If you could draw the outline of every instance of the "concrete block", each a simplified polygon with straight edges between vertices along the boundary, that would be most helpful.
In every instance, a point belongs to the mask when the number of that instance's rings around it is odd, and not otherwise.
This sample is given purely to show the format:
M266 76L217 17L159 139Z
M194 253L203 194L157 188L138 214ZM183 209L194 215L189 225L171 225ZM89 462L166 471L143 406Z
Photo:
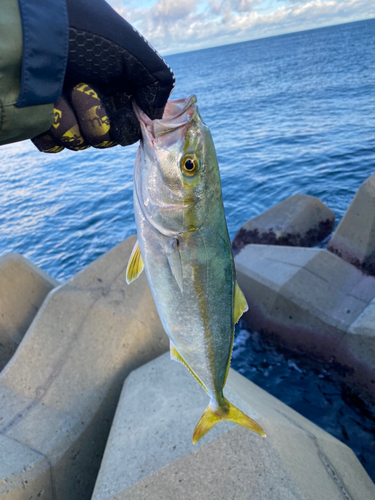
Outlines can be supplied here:
M238 252L245 246L249 244L265 244L308 247L314 246L330 234L334 227L335 215L326 205L317 198L312 196L300 194L296 194L286 199L267 210L258 216L246 222L239 231L232 242L232 247L234 252Z
M375 371L374 361L375 359L375 298L370 303L352 324L349 328L347 336L346 334L340 347L340 351L351 352L352 356L356 358L356 364L359 364L363 366L373 366ZM369 382L375 387L375 375Z
M375 173L361 185L354 198L328 244L328 250L339 256L343 259L369 274L375 275Z
M136 238L131 236L49 295L33 322L17 351L0 376L0 437L8 443L0 455L0 500L27 500L34 498L49 500L89 500L124 379L134 369L166 351L170 345L158 317L151 293L144 275L129 286L125 279L127 262Z
M375 297L375 278L365 275L353 266L331 253L320 249L251 245L247 245L235 258L238 282L246 297L250 310L243 316L252 328L267 337L276 339L281 346L320 362L331 362L344 381L357 388L366 399L375 402L375 359L375 322L371 323L370 305ZM367 325L367 333L362 330L363 324Z
M0 372L14 353L48 293L60 283L48 275L19 254L10 252L0 257Z
M231 369L225 389L226 397L260 423L267 433L265 439L234 424L219 423L195 446L191 441L194 427L208 403L208 396L181 364L170 361L169 355L165 354L131 373L125 382L97 480L92 500L209 500L318 500L374 500L375 486L351 450L342 443Z

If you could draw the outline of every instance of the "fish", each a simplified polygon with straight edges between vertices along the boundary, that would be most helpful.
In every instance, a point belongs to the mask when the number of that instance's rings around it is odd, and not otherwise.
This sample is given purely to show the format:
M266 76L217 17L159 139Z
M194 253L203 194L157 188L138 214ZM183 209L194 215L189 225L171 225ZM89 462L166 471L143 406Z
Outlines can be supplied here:
M186 98L167 102L162 119L152 120L134 103L134 111L140 123L142 136L135 161L133 198L137 235L137 240L128 262L126 277L128 284L136 280L144 268L162 324L170 340L170 350L171 358L182 363L210 396L210 402L200 419L193 433L193 443L197 443L216 423L227 420L234 422L265 437L263 429L253 420L233 405L224 397L223 390L228 375L234 338L234 325L248 308L246 300L237 283L234 263L223 206L219 169L214 145L210 131L200 115L195 94Z

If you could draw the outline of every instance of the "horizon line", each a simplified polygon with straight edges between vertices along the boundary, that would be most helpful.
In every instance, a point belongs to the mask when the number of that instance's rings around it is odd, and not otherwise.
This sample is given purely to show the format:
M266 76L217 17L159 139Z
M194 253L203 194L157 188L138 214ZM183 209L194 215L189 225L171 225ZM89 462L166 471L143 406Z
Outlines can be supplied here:
M240 41L218 45L214 45L207 47L180 52L177 52L165 54L161 54L162 58L176 55L185 54L207 50L221 47L225 47L230 45L234 45L257 41L296 34L330 28L330 27L341 26L349 24L359 23L369 21L375 21L375 17L369 18L352 21L341 23L333 24L311 28L303 30L291 31L286 33L282 33L275 35L264 36L264 37L251 38L247 40Z

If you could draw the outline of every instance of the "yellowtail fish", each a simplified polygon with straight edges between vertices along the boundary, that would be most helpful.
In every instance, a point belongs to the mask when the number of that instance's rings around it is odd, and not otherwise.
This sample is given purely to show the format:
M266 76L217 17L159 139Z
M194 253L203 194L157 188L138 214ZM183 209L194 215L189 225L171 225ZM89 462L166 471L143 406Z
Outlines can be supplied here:
M194 430L193 443L197 442L217 423L223 420L233 421L263 436L264 432L259 425L225 399L223 390L229 370L235 324L247 308L246 300L236 281L235 269L224 212L218 165L214 146L209 129L199 115L196 96L192 95L185 99L168 102L162 119L152 120L135 105L135 112L141 124L142 138L135 163L134 178L134 207L138 238L129 261L127 271L127 280L129 284L145 269L146 273L162 323L169 338L172 359L182 362L210 396L210 402Z

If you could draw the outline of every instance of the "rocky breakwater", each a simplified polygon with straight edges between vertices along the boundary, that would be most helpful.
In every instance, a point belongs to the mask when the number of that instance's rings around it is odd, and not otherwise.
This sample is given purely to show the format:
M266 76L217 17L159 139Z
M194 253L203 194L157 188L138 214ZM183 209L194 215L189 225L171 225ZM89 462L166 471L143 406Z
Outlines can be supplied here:
M130 288L126 284L126 265L135 241L134 237L126 240L64 284L49 292L29 327L19 347L0 375L0 500L90 500L185 499L290 500L332 500L346 498L354 500L372 500L375 496L375 487L355 456L349 448L231 369L225 389L226 396L237 406L260 423L268 433L266 439L234 424L220 423L194 447L191 441L193 429L207 404L207 396L183 365L170 361L169 354L157 357L169 348L169 342L161 326L144 273ZM249 245L239 253L239 260L251 248L263 249L262 245ZM302 262L290 255L288 260L298 267ZM332 254L325 252L332 258L353 267ZM272 266L265 262L265 267L272 274ZM112 423L120 392L121 397ZM264 247L277 248L288 251L288 247Z
M15 353L0 375L0 500L90 500L105 445L124 379L134 369L166 351L170 345L160 322L146 278L143 274L131 288L126 284L126 266L136 238L130 237L67 282L48 294Z
M0 372L13 355L34 318L46 297L51 290L61 283L55 280L22 256L16 253L10 252L0 258Z
M360 187L353 200L333 235L328 244L328 250L367 273L375 276L375 174L372 174Z
M327 363L346 382L369 402L375 402L375 279L357 268L339 256L340 252L333 253L323 249L268 245L248 244L235 257L238 281L248 301L249 310L244 316L252 328L267 338L276 340L279 345L319 363ZM357 226L350 234L355 236L354 240L349 237L349 230L345 233L351 249L364 240L369 241L370 226L366 218L360 224L351 213L358 205L363 206L370 203L367 190L362 186L344 218ZM330 243L331 251L335 242L339 241L335 234L342 234L340 227L348 227L346 222L339 226ZM374 248L366 247L366 256L375 252L375 237ZM375 204L375 190L371 201L373 213ZM371 185L375 180L372 176L368 181ZM305 220L305 227L309 228L309 221Z
M232 423L220 423L195 445L191 441L193 430L207 403L207 395L183 365L170 360L169 354L165 354L131 373L125 382L97 480L92 500L232 500L374 500L375 486L351 450L345 445L260 388L231 369L225 388L226 397L262 425L268 436L264 438Z

